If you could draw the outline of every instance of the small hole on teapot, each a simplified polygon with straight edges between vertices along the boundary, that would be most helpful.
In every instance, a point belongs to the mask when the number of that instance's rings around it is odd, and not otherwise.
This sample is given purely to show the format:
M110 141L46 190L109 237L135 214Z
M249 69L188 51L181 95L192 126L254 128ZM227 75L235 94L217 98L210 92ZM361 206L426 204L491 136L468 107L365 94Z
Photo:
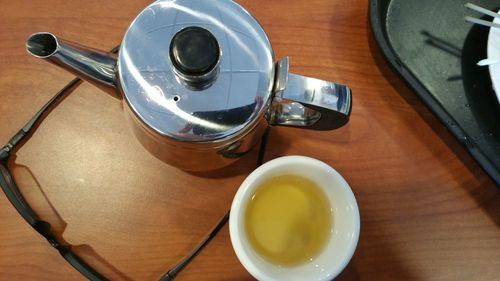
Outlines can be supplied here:
M173 99L176 103L177 102L180 100L180 97L178 96L174 96Z

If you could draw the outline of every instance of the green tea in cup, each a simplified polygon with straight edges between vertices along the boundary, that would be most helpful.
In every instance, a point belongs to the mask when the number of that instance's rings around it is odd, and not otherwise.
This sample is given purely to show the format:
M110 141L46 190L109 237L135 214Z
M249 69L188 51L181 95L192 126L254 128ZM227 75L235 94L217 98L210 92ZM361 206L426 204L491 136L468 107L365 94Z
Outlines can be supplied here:
M312 181L306 178L295 175L282 175L267 179L258 186L247 205L245 212L245 231L250 244L260 256L272 263L283 266L292 266L310 261L320 253L329 239L332 228L332 210L325 193Z

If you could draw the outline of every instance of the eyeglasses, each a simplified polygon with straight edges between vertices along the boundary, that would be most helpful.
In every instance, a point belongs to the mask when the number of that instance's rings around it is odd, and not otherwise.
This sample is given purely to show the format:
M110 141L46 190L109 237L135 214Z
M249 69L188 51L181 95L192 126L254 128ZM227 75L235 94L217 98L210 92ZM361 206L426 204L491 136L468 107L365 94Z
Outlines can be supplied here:
M109 280L95 270L72 251L72 246L61 241L53 231L50 223L40 219L23 197L17 185L14 180L8 165L10 157L24 144L23 141L28 140L31 135L35 132L37 127L56 105L66 95L82 81L80 78L75 78L65 86L34 115L18 133L14 135L4 147L0 151L0 185L6 196L19 213L28 223L32 227L49 242L51 246L57 250L63 258L84 276L90 280L94 280L98 281ZM200 242L196 248L177 264L166 272L159 280L164 281L173 280L178 273L215 237L220 230L227 222L229 218L229 210L204 239ZM262 164L269 131L268 129L262 138L258 154L257 163L257 167ZM119 45L110 51L117 54Z

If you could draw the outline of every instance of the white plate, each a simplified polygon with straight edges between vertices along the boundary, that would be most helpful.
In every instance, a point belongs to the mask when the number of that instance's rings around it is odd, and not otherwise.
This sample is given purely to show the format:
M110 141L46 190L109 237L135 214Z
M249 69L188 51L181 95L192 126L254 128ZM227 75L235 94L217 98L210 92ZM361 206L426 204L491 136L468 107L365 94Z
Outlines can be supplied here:
M492 27L489 32L487 52L488 58L495 59L500 59L500 28L496 28ZM497 99L500 103L500 65L498 62L497 64L493 64L489 66L489 70L491 79L492 80L493 88L496 91ZM495 18L494 21L496 23L500 23L500 18Z

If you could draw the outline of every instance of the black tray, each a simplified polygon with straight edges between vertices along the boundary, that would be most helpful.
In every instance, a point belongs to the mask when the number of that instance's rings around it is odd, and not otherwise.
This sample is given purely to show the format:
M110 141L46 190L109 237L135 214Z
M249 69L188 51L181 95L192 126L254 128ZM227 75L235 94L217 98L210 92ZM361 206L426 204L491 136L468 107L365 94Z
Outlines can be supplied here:
M438 117L451 132L463 143L466 148L498 185L500 185L500 107L493 90L488 68L475 66L478 61L487 57L486 50L489 28L471 25L464 21L464 14L480 17L482 16L467 10L463 5L469 1L486 8L494 10L500 8L500 0L370 0L370 22L375 39L387 60L423 101Z

